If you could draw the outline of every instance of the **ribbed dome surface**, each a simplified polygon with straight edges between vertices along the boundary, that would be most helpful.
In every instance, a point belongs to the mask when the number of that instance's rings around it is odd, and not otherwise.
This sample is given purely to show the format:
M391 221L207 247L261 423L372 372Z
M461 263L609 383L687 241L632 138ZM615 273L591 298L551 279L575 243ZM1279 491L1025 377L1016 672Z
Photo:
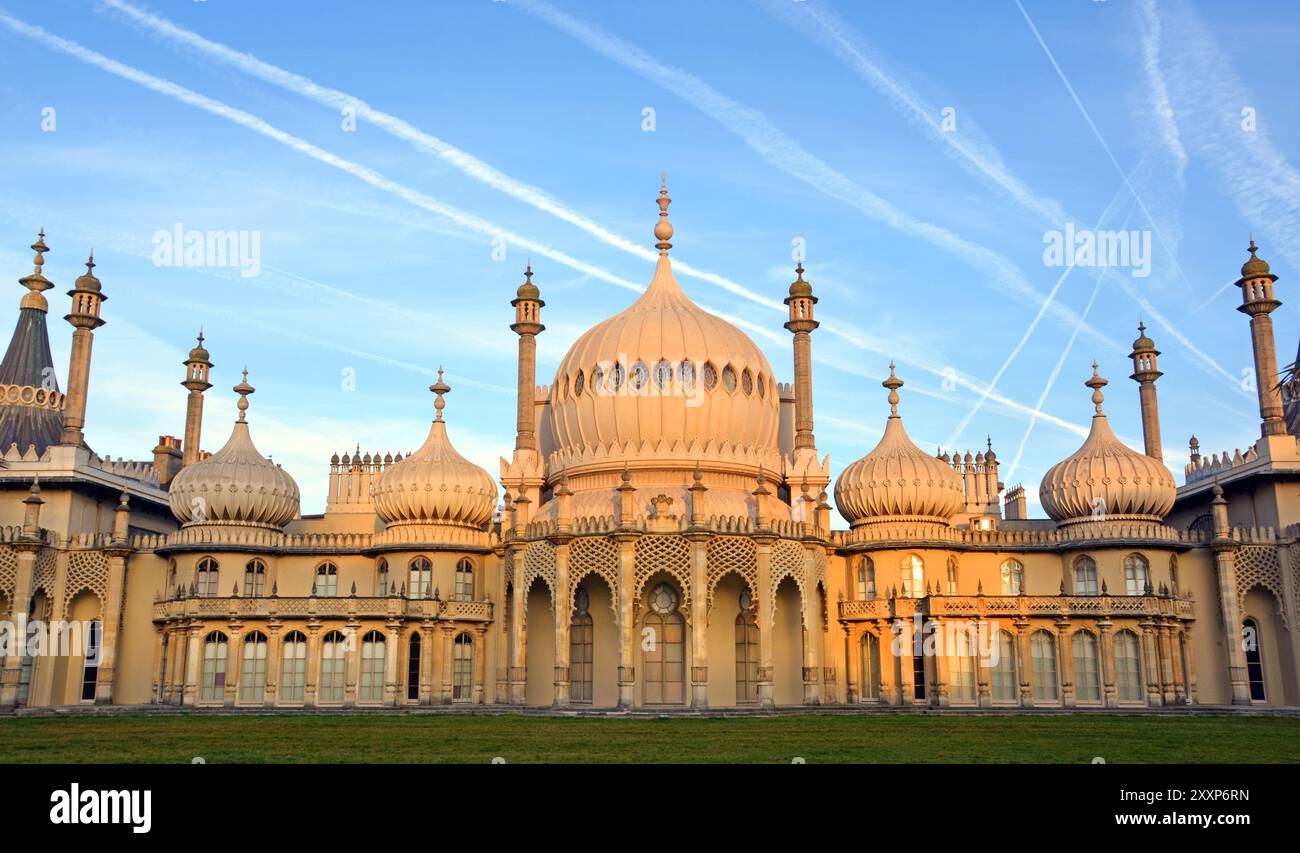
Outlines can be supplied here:
M961 477L948 465L917 447L909 438L897 413L898 389L903 383L894 374L892 362L890 378L881 384L890 389L891 414L887 421L884 434L875 448L844 470L835 484L835 499L839 512L852 526L891 521L926 521L946 524L965 504Z
M776 451L779 414L778 393L772 370L761 350L740 329L694 305L676 282L666 253L659 258L652 281L643 295L629 308L591 328L576 341L560 364L552 390L551 409L558 450L578 453L631 443L670 446L680 441L683 447L725 442L761 452Z
M1163 521L1175 502L1176 487L1172 474L1161 462L1129 448L1115 436L1102 409L1103 396L1100 389L1108 383L1097 374L1094 363L1094 375L1086 384L1094 389L1093 399L1096 409L1088 437L1076 452L1051 468L1040 483L1040 502L1050 517L1063 525L1091 521L1126 520Z
M227 443L209 458L186 467L172 480L169 491L169 502L174 516L184 524L215 524L228 523L281 528L299 512L300 494L297 484L288 473L258 452L251 439L248 422L237 420Z
M441 413L444 403L441 395L450 389L442 383L440 369L438 383L431 387L438 395L436 406L438 413L422 446L402 460L385 468L375 487L374 497L377 514L390 526L425 524L449 524L478 529L490 520L496 505L496 484L485 470L462 457L450 443Z

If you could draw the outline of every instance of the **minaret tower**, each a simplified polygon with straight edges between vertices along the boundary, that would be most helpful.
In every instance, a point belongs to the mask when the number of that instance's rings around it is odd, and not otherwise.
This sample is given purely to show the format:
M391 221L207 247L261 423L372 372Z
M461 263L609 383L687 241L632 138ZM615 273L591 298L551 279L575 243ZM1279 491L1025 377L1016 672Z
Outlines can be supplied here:
M1157 365L1157 360L1160 352L1155 349L1154 342L1145 335L1145 327L1141 320L1138 327L1140 335L1134 342L1130 357L1133 361L1134 371L1130 378L1138 383L1143 427L1145 455L1163 462L1157 394L1155 383L1162 374Z
M105 324L100 317L100 306L106 298L102 292L100 281L93 275L93 249L86 264L87 271L75 281L73 289L67 293L72 299L72 311L63 318L74 327L72 342L67 392L65 399L61 445L84 446L83 434L93 342L93 330Z
M186 377L180 384L189 391L187 402L185 430L182 448L183 452L182 468L200 460L201 438L203 403L203 393L212 386L209 380L210 369L214 365L210 362L208 350L203 346L204 338L202 328L199 330L196 347L191 350L185 363Z
M1250 322L1261 423L1262 437L1285 435L1286 431L1278 379L1278 370L1273 328L1270 314L1282 304L1274 295L1273 283L1279 278L1272 274L1267 262L1257 257L1257 247L1252 235L1249 246L1250 257L1241 269L1241 277L1235 284L1242 289L1243 301L1237 310L1252 317Z
M519 287L511 304L515 309L515 322L509 327L519 336L517 386L517 430L515 448L510 462L501 459L501 481L513 485L516 491L516 510L524 516L518 519L520 526L531 521L529 509L539 507L543 502L544 471L536 431L536 338L545 328L541 321L541 309L544 305L539 289L532 281L531 260L525 269L525 281Z
M519 286L516 298L510 302L516 311L516 319L510 328L519 336L518 363L517 426L516 450L536 451L534 398L536 360L536 336L545 329L540 320L540 310L545 304L536 285L532 283L531 261L529 261L525 273L525 282Z
M795 411L794 416L794 441L790 469L786 479L792 495L805 485L813 487L812 494L817 494L829 484L829 460L818 462L813 429L813 409L811 363L811 332L821 325L814 318L814 306L818 301L809 282L803 279L804 269L800 258L796 267L797 279L790 285L788 297L784 301L789 309L789 319L783 326L793 334ZM799 507L799 519L811 521L815 507L807 500L808 505Z

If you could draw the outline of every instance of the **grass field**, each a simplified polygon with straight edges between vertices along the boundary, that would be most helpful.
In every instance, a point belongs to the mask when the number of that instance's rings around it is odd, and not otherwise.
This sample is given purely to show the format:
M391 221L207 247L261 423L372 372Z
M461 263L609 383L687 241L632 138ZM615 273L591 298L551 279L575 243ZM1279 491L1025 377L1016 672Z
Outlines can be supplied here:
M499 757L509 763L552 762L600 763L715 762L858 762L881 763L1006 762L1087 763L1100 756L1108 763L1300 762L1300 718L1257 716L1001 716L805 715L729 718L578 718L506 715L430 715L101 716L0 718L0 762L190 762L197 756L208 762L346 762L485 763Z

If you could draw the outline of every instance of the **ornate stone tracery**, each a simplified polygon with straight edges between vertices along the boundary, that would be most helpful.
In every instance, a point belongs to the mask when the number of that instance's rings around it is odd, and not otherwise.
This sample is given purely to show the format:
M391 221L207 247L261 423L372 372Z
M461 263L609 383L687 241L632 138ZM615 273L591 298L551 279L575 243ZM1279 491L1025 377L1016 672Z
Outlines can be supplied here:
M643 594L646 582L654 575L660 572L667 573L677 581L682 591L681 610L689 612L691 597L690 566L690 543L683 536L669 535L649 535L638 538L635 548L635 569L633 581L633 597L639 600Z
M729 573L736 573L747 586L752 596L756 598L758 594L756 551L753 541L747 538L732 536L711 537L707 547L707 568L706 572L707 608L712 610L714 593L723 576Z

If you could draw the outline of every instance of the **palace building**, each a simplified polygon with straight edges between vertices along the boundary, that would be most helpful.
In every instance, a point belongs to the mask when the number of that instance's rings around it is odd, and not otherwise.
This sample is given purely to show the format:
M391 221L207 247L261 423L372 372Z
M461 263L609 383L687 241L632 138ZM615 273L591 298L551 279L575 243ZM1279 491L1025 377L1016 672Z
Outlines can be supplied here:
M325 512L302 515L297 482L258 448L248 371L234 387L240 413L216 452L204 452L203 398L212 388L213 364L201 333L179 377L189 399L183 437L161 436L150 460L116 460L93 451L85 417L95 336L106 296L90 259L69 293L73 345L62 391L48 344L44 232L0 369L0 617L9 620L0 681L0 709L98 704L239 708L402 708L457 703L602 709L900 705L961 708L1132 708L1192 705L1300 705L1300 416L1279 371L1270 314L1278 307L1272 274L1252 243L1238 283L1251 330L1261 430L1247 450L1203 456L1194 436L1181 487L1163 461L1157 390L1159 351L1141 326L1131 357L1145 439L1143 453L1121 443L1106 418L1119 399L1094 363L1076 413L1091 405L1091 430L1079 449L1049 470L1038 489L1047 518L1027 518L1025 488L1003 486L995 451L927 453L907 436L904 383L891 364L875 402L885 427L879 443L833 478L815 440L811 346L818 300L801 264L785 298L794 348L788 383L743 331L696 306L673 278L667 188L658 197L657 264L648 288L631 306L579 336L547 384L536 384L536 345L544 304L530 266L511 303L519 353L515 449L494 476L456 451L456 406L439 371L427 437L410 455L359 451L330 458ZM54 638L85 625L81 644L55 649ZM830 495L849 528L832 530ZM47 643L20 642L42 626Z

